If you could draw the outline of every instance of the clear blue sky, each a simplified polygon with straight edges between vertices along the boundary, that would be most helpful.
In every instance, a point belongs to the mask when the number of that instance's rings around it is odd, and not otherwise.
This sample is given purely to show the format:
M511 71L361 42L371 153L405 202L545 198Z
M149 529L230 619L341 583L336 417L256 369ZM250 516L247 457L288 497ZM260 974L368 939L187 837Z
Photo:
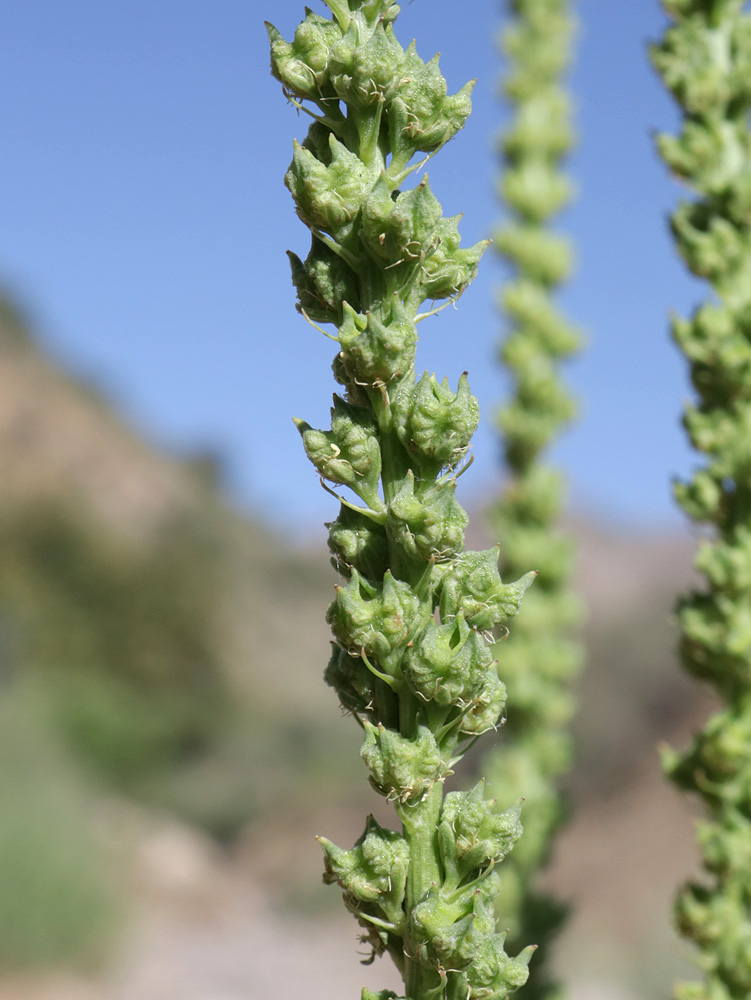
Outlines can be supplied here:
M327 427L332 345L297 317L284 251L289 247L304 256L309 242L282 181L293 139L307 129L269 76L264 17L290 38L304 11L299 0L77 0L16 3L3 3L4 54L0 66L0 283L21 295L49 347L76 370L95 376L139 429L173 449L212 444L226 457L231 487L240 501L305 533L334 511L302 453L292 415ZM578 506L629 521L663 522L675 519L667 477L687 472L693 462L678 426L680 407L689 394L684 364L667 338L667 311L690 309L705 292L687 277L671 246L664 219L680 193L654 154L649 132L676 124L675 111L646 61L645 42L660 36L663 20L656 0L621 3L581 0L578 61L571 80L577 98L580 145L570 164L580 195L559 225L576 241L578 274L561 298L568 314L588 331L589 348L567 373L583 404L580 420L553 453L569 474ZM404 45L414 36L424 59L441 50L441 67L453 90L476 75L475 111L465 130L430 164L431 183L447 213L464 212L463 238L471 243L487 234L501 213L494 192L494 139L505 115L496 93L501 64L494 44L504 5L496 0L415 0L403 8L396 30ZM417 364L453 381L466 368L485 417L475 439L475 466L462 482L463 500L488 493L498 481L498 453L490 415L505 387L494 358L501 325L492 300L502 271L487 257L481 275L454 310L423 324Z

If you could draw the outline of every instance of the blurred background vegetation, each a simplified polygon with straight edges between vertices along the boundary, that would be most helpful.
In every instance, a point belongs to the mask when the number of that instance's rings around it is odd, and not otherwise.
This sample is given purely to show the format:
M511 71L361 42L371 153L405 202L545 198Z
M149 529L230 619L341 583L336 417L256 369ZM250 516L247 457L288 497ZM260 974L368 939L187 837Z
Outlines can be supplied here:
M100 983L96 997L135 996L133 982L117 994L102 986L154 887L138 874L146 855L163 881L185 851L186 836L206 861L212 899L264 894L263 921L276 912L281 941L302 915L314 913L322 931L340 917L336 893L318 886L319 859L311 831L346 840L359 834L364 811L385 809L366 790L357 754L358 733L320 680L329 641L323 615L334 576L318 547L294 548L257 520L234 510L222 491L220 463L211 455L162 455L125 425L97 389L63 371L41 351L23 316L7 297L0 302L0 884L0 998L69 996L32 992L38 977L70 967L83 977L70 995L89 997L80 983ZM578 908L557 952L562 971L651 997L665 994L681 960L668 928L669 895L693 862L691 824L659 774L654 745L660 739L680 741L705 709L673 665L672 596L690 578L691 538L607 531L583 514L570 523L580 545L579 583L591 607L586 633L591 661L576 727L579 761L568 790L575 812L549 877ZM180 893L168 924L177 937L187 918ZM345 919L341 949L354 964L354 929ZM141 999L173 997L166 986L138 986ZM260 916L237 919L239 941ZM226 923L215 932L223 942L233 939ZM328 955L319 942L311 951L323 961ZM474 548L487 541L475 526Z

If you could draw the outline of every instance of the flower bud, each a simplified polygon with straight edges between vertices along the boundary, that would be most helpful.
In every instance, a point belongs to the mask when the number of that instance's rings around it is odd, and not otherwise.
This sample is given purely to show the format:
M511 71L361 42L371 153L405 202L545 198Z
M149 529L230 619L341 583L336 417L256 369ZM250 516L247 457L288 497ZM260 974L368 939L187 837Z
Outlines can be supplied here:
M356 569L361 575L369 579L382 579L388 567L388 542L385 529L366 516L343 504L336 520L325 525L329 530L328 545L333 557L332 562L335 568L346 577L350 576L352 569Z
M539 155L560 158L568 152L574 141L569 97L558 87L551 86L540 89L517 107L515 120L502 139L502 151L513 162L525 155Z
M463 617L460 613L456 620L440 625L431 618L420 636L408 650L404 660L404 673L411 690L426 701L432 701L444 707L469 703L483 685L485 672L492 667L492 658L483 639L464 622Z
M413 367L417 337L415 324L402 304L394 297L385 315L378 316L374 311L365 315L359 314L345 302L343 306L344 319L339 329L339 341L342 347L341 362L343 372L349 381L366 385L378 383L386 384L403 375Z
M442 809L441 826L445 828L441 842L445 849L450 840L453 845L454 855L451 861L458 863L460 875L464 877L475 869L485 868L493 861L501 861L510 851L523 832L520 819L522 805L518 804L502 812L493 812L492 804L484 799L485 782L481 779L469 792L450 792L446 797Z
M364 112L376 105L387 103L392 98L398 87L401 75L400 68L405 54L394 37L392 25L378 24L369 38L362 44L359 30L353 20L348 31L330 49L329 71L331 83L338 97L358 112Z
M403 650L414 634L421 629L428 613L422 606L408 583L395 579L389 570L385 573L382 584L370 583L354 569L347 587L336 587L336 597L327 611L327 619L340 645L354 655L364 652L377 658L381 665L391 673L396 669Z
M653 62L668 88L686 111L699 116L712 111L718 113L733 100L745 102L751 99L751 31L746 18L729 18L721 37L718 29L712 30L701 16L667 30L661 45L652 47L651 53Z
M468 248L461 249L458 226L461 216L442 218L435 229L433 241L429 248L421 274L422 292L423 299L436 300L458 296L476 276L479 262L486 249L490 244L490 240L484 240Z
M381 506L378 489L381 466L381 455L372 414L369 409L351 404L334 394L334 406L331 411L332 419L332 430L327 432L313 429L304 421L294 420L302 437L306 453L322 477L332 482L348 486L367 503L377 508Z
M433 152L450 140L464 125L471 111L471 95L475 81L468 82L456 95L447 96L447 84L439 69L439 57L435 56L427 64L417 55L416 46L413 41L405 51L398 93L390 109L389 122L389 135L395 156L406 161L416 151Z
M744 230L740 230L727 219L715 213L704 203L684 203L671 215L671 227L680 253L689 268L693 273L714 283L720 292L740 274L744 274L751 265L751 250Z
M374 726L368 720L364 720L365 739L361 749L361 756L369 769L371 785L381 794L404 803L419 797L448 774L448 764L442 760L441 753L433 733L426 726L418 725L415 737L410 739L381 725Z
M571 268L571 250L568 241L564 238L534 226L527 226L519 224L506 227L495 235L495 245L498 251L510 260L531 278L546 287L555 285L568 278Z
M300 98L318 99L326 94L328 81L328 68L331 46L343 36L338 24L308 10L304 21L297 27L292 44L286 42L274 26L265 22L271 44L271 68L273 76L277 78L289 92Z
M340 323L342 316L342 302L350 302L356 309L360 300L356 276L349 267L340 257L318 240L314 239L309 253L304 263L292 252L288 252L292 273L292 279L297 291L299 310L304 312L314 323Z
M421 495L416 494L414 474L410 470L401 488L389 505L388 512L388 531L392 538L399 543L408 555L424 560L440 560L449 558L462 549L468 516L456 499L453 482L432 486Z
M564 357L578 348L581 342L581 336L578 330L565 321L552 304L549 294L537 284L522 277L505 287L500 301L504 309L515 321L520 330L511 334L504 343L504 347L517 338L526 339L532 333L542 349L554 358Z
M505 171L500 185L502 197L512 205L516 211L525 221L539 225L556 213L569 202L573 194L573 187L570 180L558 172L554 164L538 160L527 161L517 166L509 168Z
M400 193L394 200L389 184L382 176L372 188L363 207L361 236L370 256L381 266L394 268L401 263L410 266L420 262L433 245L435 229L441 217L441 205L430 190L427 174L415 189Z
M325 838L318 838L325 855L326 868L323 881L328 884L336 882L350 895L360 902L376 903L387 919L397 923L403 920L402 902L404 898L409 858L409 849L404 837L394 831L383 828L369 815L365 831L355 844L352 850L341 850Z
M702 543L695 561L696 568L707 576L717 589L735 596L751 592L751 528L741 524L735 530L730 540L726 542Z
M441 583L440 604L441 619L445 621L461 613L470 626L477 629L487 630L514 616L519 610L524 594L537 577L537 571L532 571L511 584L503 584L498 569L499 545L490 550L477 552L473 551L463 552L452 564Z
M361 657L352 656L332 642L332 654L324 673L324 681L336 691L341 705L344 710L358 716L366 714L372 710L374 695L375 677L368 669Z
M483 687L474 696L463 715L459 728L462 734L470 736L477 736L496 728L504 710L506 701L506 687L497 675L497 665L485 672Z
M477 400L470 392L466 372L460 377L457 392L452 392L445 378L440 384L435 377L426 372L410 392L402 394L397 400L395 417L398 436L405 448L419 459L425 459L440 466L455 466L466 452L473 434L479 422L479 406Z
M309 148L299 145L295 140L293 158L284 180L296 203L299 215L307 225L344 238L347 234L347 227L357 215L370 184L369 171L360 159L331 134L329 140L331 159L328 165L321 162Z

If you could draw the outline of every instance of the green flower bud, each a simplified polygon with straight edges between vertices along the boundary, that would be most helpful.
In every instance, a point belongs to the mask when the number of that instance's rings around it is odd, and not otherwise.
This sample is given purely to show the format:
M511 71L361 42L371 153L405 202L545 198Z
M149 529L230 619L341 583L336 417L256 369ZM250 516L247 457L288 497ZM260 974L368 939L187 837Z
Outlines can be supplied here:
M327 432L316 430L302 420L294 420L302 437L306 453L322 477L332 482L348 486L369 505L376 508L381 506L378 491L381 468L381 458L372 413L364 407L352 405L334 394L334 406L331 411L332 419L332 430Z
M470 891L469 912L463 915L466 905L458 906L446 900L439 891L431 891L425 900L418 905L413 912L413 936L419 944L420 951L426 964L430 963L457 972L467 967L488 938L494 936L495 921L492 909L485 901L482 893ZM466 991L467 996L473 995Z
M519 610L524 593L535 580L538 572L532 571L512 584L503 584L498 569L499 545L490 550L478 552L471 551L462 553L451 565L449 572L443 577L440 598L440 611L443 622L461 613L472 628L487 630L514 616Z
M726 398L748 396L747 386L751 385L751 309L743 309L732 314L726 309L713 304L706 304L697 310L690 320L674 318L672 324L673 338L693 364L692 380L699 394L708 401L721 404Z
M336 520L325 525L329 530L328 546L332 554L332 564L345 578L350 576L352 569L356 569L361 575L369 579L382 579L388 567L388 542L385 529L366 516L343 504Z
M509 957L504 950L505 935L496 934L486 940L474 957L467 977L471 988L475 991L474 995L489 1000L507 1000L509 993L521 988L525 985L529 977L529 964L536 950L536 945L528 946L515 957Z
M420 274L422 299L437 300L444 298L450 298L460 295L476 276L479 262L486 249L490 244L490 240L484 240L467 249L461 249L458 227L461 216L442 218L434 230L434 237Z
M342 302L350 302L355 310L358 306L359 298L356 276L345 262L332 251L318 240L314 239L309 253L304 263L292 252L288 252L291 266L293 282L297 291L299 310L307 315L314 323L340 323L342 318Z
M327 93L328 69L331 46L343 36L337 24L308 10L304 21L298 26L292 43L287 43L275 27L266 21L266 25L271 45L271 72L289 92L300 98L317 99Z
M370 782L379 793L399 802L407 802L418 798L430 790L435 783L442 780L449 772L448 763L444 761L434 735L427 727L419 725L414 738L410 739L379 724L377 727L364 720L365 739L361 749L361 756L370 771Z
M387 384L406 373L413 367L417 337L415 323L395 296L390 303L388 312L379 317L375 313L359 314L345 302L343 306L344 319L339 329L339 341L342 347L341 366L345 377L356 384L373 385L377 383Z
M564 72L570 59L570 39L573 28L572 21L565 11L548 8L536 15L534 10L526 11L520 3L521 12L527 15L526 20L521 20L503 32L503 47L511 63L510 71L505 82L506 94L515 101L522 102L533 98L548 84L553 84Z
M388 507L388 530L391 537L398 542L408 555L425 560L441 560L450 558L462 549L468 517L456 499L453 483L444 483L431 487L421 495L416 494L414 475L410 470L401 488Z
M478 885L473 883L462 890L443 891L437 886L432 886L424 897L413 909L408 930L410 946L417 954L422 965L449 968L455 971L465 968L472 961L472 955L487 937L494 936L495 922L492 912L492 900L499 892L500 882L497 873L493 872Z
M395 157L407 161L415 151L434 152L452 138L464 125L471 111L471 95L475 81L468 82L456 95L447 96L447 84L439 69L439 57L435 56L426 64L417 56L416 46L413 41L405 52L398 93L390 108L389 119L389 135Z
M506 437L508 460L516 465L525 465L533 461L563 424L571 420L575 413L575 407L568 390L558 384L553 375L549 374L538 379L521 377L518 397L498 411L498 424Z
M410 688L420 697L444 707L455 705L467 705L483 685L485 672L493 668L493 662L487 646L477 632L469 628L461 614L453 621L440 626L431 618L420 636L408 650L404 660L403 670Z
M458 863L460 876L464 877L475 869L485 868L493 861L501 861L510 851L522 833L520 804L499 813L493 811L492 804L485 800L485 783L482 779L469 792L451 792L445 797L440 824L445 828L441 843L445 845L450 843L453 847L452 863Z
M473 434L479 424L479 406L477 400L470 392L466 372L460 377L457 392L452 392L445 378L440 384L435 377L426 372L409 393L403 393L397 400L395 417L399 439L411 454L434 463L440 467L457 465L466 452Z
M370 713L373 706L375 677L368 669L361 657L352 656L335 644L332 644L332 654L324 673L324 681L337 692L341 706L346 711L358 716Z
M497 523L508 526L506 530L514 531L524 521L535 527L544 527L554 522L562 506L564 490L563 478L560 472L548 466L536 463L530 470L528 475L509 483L504 499L504 517Z
M344 239L348 233L350 225L358 214L370 183L369 170L355 154L351 152L331 134L329 141L331 157L328 165L321 162L311 151L295 141L293 159L285 178L285 183L296 202L298 213L306 224Z
M331 48L329 66L330 79L337 96L357 111L362 112L391 100L399 85L401 64L405 54L394 37L392 25L378 24L368 39L362 44L357 24L353 19L347 32Z
M421 263L425 256L434 246L435 230L441 217L441 206L430 189L427 174L418 186L393 198L391 188L383 175L374 185L363 207L362 222L362 238L368 252L375 261L389 269L404 265L408 268Z
M477 736L496 728L504 710L506 702L506 687L497 675L497 666L485 673L483 686L474 696L463 714L459 728L460 732L467 736Z
M381 665L391 673L395 670L405 646L422 626L427 613L408 583L395 579L389 570L384 576L382 584L370 583L353 568L350 582L344 587L336 587L336 597L328 609L327 620L341 646L355 656L363 652L377 658Z
M318 838L325 855L324 882L330 884L336 882L355 900L366 903L376 903L386 918L396 924L402 923L404 914L402 909L409 861L409 848L402 835L382 827L369 815L365 831L355 844L354 848L348 851L338 848L325 838Z

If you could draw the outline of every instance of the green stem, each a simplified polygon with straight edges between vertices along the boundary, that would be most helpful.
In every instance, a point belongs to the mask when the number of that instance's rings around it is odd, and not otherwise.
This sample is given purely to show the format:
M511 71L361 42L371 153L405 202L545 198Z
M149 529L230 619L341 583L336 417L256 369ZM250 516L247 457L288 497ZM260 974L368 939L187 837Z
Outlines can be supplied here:
M438 846L437 830L443 799L443 784L437 781L430 790L418 803L400 805L397 811L403 825L403 834L409 846L410 860L405 900L406 922L408 927L412 910L426 895L432 886L442 884L443 875ZM404 979L406 994L411 1000L426 1000L440 983L438 973L425 969L405 954Z

